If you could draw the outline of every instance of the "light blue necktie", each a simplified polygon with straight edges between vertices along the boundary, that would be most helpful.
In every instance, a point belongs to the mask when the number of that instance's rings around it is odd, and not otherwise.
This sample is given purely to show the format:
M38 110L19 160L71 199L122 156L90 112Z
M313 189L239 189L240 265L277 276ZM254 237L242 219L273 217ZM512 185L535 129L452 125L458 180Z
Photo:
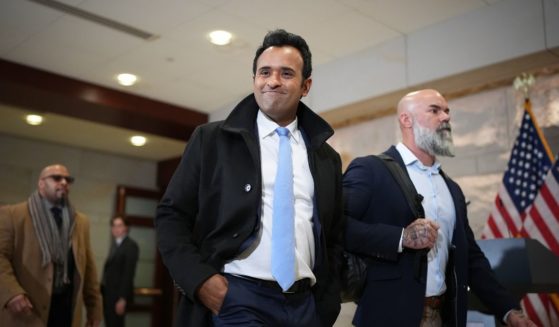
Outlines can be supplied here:
M282 127L278 127L276 131L280 138L277 172L274 189L273 210L272 237L272 274L284 291L290 288L293 284L295 280L295 252L294 229L294 205L293 182L293 174L291 154L291 147L289 137L289 129Z

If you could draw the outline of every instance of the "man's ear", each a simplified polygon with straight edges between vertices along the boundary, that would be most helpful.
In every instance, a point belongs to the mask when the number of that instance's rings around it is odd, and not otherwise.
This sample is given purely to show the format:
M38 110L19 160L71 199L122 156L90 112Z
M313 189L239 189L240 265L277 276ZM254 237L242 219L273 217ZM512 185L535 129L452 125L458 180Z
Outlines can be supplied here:
M404 111L399 114L399 121L401 126L405 128L412 128L413 126L413 118L410 112Z
M302 97L307 96L311 88L312 82L312 78L310 77L303 81L302 89L303 87L303 92Z
M37 185L38 187L39 192L41 192L44 187L45 183L46 182L42 179L44 178L40 178Z

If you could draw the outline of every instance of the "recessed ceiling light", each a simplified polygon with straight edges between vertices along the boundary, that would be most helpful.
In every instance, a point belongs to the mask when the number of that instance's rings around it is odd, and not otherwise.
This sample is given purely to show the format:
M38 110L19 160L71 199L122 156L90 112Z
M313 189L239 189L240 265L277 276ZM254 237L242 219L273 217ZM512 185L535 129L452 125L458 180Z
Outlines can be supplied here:
M232 38L232 34L229 32L221 30L217 30L210 33L209 34L210 42L217 45L226 45L230 43Z
M130 142L135 146L140 147L146 144L147 140L146 138L142 136L136 135L137 136L133 136L130 138Z
M119 83L120 84L124 86L130 86L134 85L137 81L138 79L136 75L128 73L120 73L122 74L118 74L116 78Z
M30 114L25 117L26 122L30 125L35 125L33 126L40 125L41 125L43 121L43 117L41 115L31 114Z

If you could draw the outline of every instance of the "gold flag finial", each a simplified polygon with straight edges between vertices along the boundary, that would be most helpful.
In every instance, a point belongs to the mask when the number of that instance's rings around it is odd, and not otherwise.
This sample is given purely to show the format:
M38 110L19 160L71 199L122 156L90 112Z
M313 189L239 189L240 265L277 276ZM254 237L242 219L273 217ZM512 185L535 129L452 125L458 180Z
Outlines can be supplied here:
M529 93L532 87L535 83L535 79L533 75L531 74L525 73L520 74L522 75L517 76L514 80L513 85L516 90L522 92L524 98L528 98L529 97Z

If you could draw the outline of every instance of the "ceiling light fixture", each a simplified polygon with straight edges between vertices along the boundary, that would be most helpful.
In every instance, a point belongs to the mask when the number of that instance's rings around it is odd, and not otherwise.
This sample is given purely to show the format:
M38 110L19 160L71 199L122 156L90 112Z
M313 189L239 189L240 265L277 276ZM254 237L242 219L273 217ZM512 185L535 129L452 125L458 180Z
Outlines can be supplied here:
M37 126L37 125L41 125L43 122L43 117L40 115L32 114L30 114L25 117L26 122L30 125Z
M146 138L142 136L136 135L137 136L133 136L130 138L130 142L135 146L140 147L146 144L147 140Z
M138 78L136 75L128 73L121 73L116 76L116 78L119 83L120 84L124 86L131 86L135 84L137 82Z
M232 38L232 34L229 32L222 30L217 30L210 33L209 34L210 42L216 45L226 45L230 43Z

